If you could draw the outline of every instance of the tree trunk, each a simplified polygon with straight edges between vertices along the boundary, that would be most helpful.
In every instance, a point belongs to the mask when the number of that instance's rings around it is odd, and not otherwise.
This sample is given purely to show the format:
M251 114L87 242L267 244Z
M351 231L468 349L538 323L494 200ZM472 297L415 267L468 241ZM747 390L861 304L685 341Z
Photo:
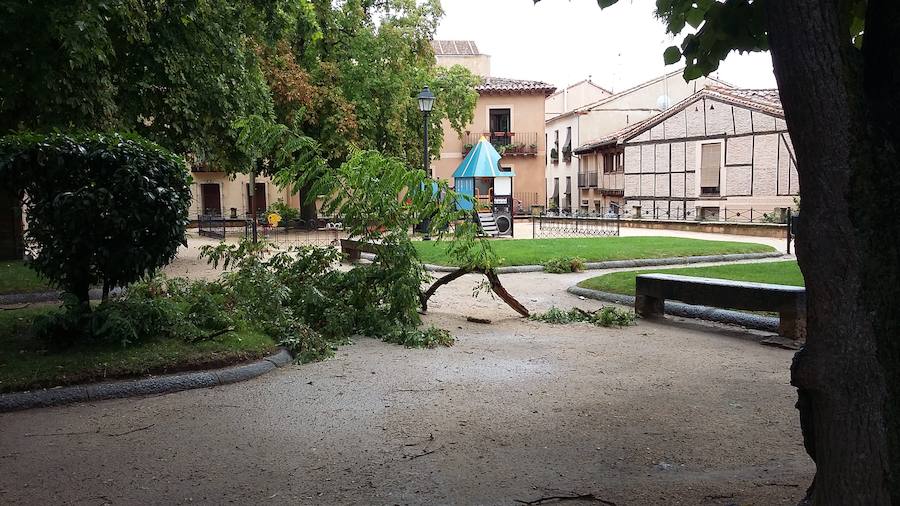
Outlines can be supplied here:
M811 497L813 504L900 504L897 481L900 476L898 410L900 406L900 340L898 251L900 224L892 209L900 197L900 183L896 172L900 166L900 130L897 94L900 89L899 4L894 0L868 0L864 51L855 50L850 41L850 31L844 11L848 3L837 0L771 0L766 3L770 46L785 113L798 163L802 208L795 251L806 282L808 306L808 334L806 348L797 354L792 369L792 384L798 388L800 417L807 449L818 467Z

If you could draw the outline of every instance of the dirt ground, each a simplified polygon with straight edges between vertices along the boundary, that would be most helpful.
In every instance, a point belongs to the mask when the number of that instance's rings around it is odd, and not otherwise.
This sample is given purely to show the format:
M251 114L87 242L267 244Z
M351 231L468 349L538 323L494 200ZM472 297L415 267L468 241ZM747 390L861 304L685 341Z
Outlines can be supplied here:
M813 466L803 450L788 370L793 352L758 345L759 334L684 321L647 322L617 330L584 325L556 326L522 320L499 300L470 297L476 278L469 275L438 291L425 321L451 330L459 341L451 349L411 350L365 338L340 349L334 360L300 366L290 366L246 383L160 396L0 414L0 504L508 504L559 495L590 494L616 504L759 505L796 504L813 475ZM566 275L534 273L501 276L507 288L531 309L575 305L589 310L600 305L565 293L564 288L599 271ZM203 275L204 269L185 256L172 268ZM468 323L465 315L492 318L490 325Z

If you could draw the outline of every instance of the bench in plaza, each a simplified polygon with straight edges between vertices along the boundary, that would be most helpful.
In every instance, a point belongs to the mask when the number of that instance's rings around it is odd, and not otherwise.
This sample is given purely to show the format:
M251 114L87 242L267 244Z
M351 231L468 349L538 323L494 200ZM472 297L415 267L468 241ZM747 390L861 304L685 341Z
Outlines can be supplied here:
M786 338L796 339L805 338L806 330L806 306L805 289L801 287L736 281L665 274L644 274L636 276L635 311L645 317L660 316L664 314L664 303L668 298L686 303L720 308L778 312L780 317L779 334Z
M362 252L374 254L377 253L374 244L367 242L348 239L341 239L340 243L342 252L348 257L349 261L354 262L358 261L361 257Z

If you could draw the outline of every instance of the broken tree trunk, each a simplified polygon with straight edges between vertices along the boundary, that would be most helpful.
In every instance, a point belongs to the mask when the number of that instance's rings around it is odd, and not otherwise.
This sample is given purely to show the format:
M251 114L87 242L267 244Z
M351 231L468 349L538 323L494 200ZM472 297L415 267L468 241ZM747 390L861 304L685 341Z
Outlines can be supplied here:
M529 317L529 311L504 288L499 278L494 270L489 270L460 268L445 275L438 279L424 292L420 293L420 302L423 312L427 312L427 303L430 298L436 291L440 287L468 273L480 273L486 276L490 284L492 291L496 294L513 309L524 317Z

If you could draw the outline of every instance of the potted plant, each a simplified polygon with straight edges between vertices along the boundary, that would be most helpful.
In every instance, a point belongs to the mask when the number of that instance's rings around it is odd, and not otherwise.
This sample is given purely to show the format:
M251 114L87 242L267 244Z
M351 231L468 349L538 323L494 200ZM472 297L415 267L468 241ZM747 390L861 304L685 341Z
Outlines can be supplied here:
M537 150L537 144L535 143L531 143L529 146L530 151L532 152L536 152Z
M471 143L467 143L463 145L463 154L466 154L475 146Z

